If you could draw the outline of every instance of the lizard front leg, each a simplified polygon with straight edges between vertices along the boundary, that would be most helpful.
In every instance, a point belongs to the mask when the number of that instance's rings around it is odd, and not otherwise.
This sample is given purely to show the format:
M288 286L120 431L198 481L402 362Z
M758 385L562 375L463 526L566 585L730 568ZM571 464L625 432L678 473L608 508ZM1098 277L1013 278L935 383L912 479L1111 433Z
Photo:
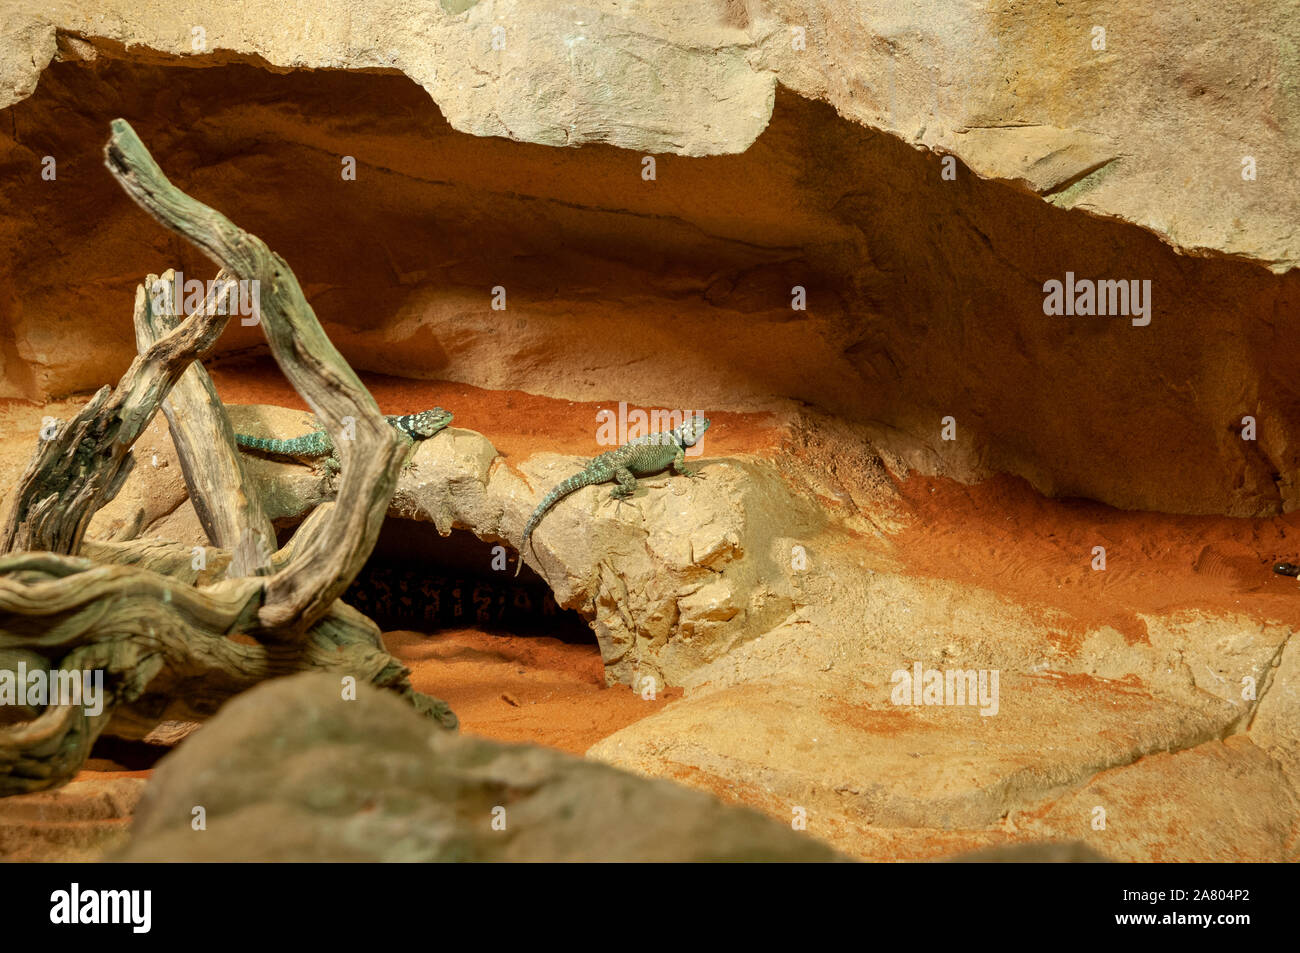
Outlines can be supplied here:
M404 456L404 460L400 470L401 473L405 473L416 466L415 459L416 451L420 445L419 441L412 440Z
M617 502L616 512L626 502L640 513L640 509L636 504L629 502L637 487L637 480L631 470L625 467L620 467L614 471L614 478L619 485L611 491L610 497Z
M685 465L685 459L684 450L680 447L678 447L670 464L671 470L676 474L690 478L694 478L700 476L700 470L697 468L690 468Z
M331 446L328 454L321 458L320 468L328 480L332 480L338 475L341 469L341 460L336 447Z

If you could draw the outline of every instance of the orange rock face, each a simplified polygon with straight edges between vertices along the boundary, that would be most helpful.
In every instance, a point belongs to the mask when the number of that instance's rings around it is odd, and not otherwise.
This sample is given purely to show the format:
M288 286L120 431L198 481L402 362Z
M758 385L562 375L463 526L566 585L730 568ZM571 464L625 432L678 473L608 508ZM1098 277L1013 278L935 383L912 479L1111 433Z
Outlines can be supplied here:
M249 66L135 65L102 57L94 63L56 63L0 126L0 237L15 253L0 269L0 393L37 399L96 386L117 376L131 359L130 299L140 275L172 265L206 280L214 269L132 207L99 164L109 118L128 117L177 183L262 236L291 263L331 336L358 368L569 398L723 410L771 409L802 401L869 428L879 445L922 472L970 480L998 472L1017 474L1048 495L1084 496L1125 508L1246 516L1295 507L1300 354L1288 328L1300 311L1300 278L1224 258L1184 258L1136 227L1060 210L1010 186L978 180L958 165L948 181L942 160L837 118L829 107L780 94L769 129L742 155L701 158L659 156L654 181L643 179L641 156L602 145L569 150L468 136L450 130L422 90L404 77L322 72L278 75ZM1150 325L1136 327L1127 316L1044 315L1044 284L1076 279L1150 282ZM231 327L222 345L229 351L261 346L258 329ZM41 179L43 157L56 158L57 179ZM356 180L342 177L345 156L356 160ZM798 286L805 291L807 310L792 309Z

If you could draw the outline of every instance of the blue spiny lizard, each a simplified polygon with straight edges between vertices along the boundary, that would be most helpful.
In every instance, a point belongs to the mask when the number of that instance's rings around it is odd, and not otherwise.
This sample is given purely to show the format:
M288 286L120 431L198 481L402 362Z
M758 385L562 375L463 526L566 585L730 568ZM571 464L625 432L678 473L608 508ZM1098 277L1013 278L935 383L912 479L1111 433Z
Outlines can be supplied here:
M683 476L696 477L699 471L684 466L684 451L698 442L710 424L710 419L694 413L686 418L682 425L667 432L651 434L636 438L621 447L592 458L582 471L561 482L544 497L527 521L519 549L519 558L515 575L519 576L523 563L523 553L534 530L550 508L566 496L586 486L615 481L618 485L610 494L612 499L625 500L634 493L637 484L636 477L653 475L668 469Z
M274 455L301 458L326 457L337 467L338 460L336 449L330 436L323 428L318 426L315 430L301 436L289 439L262 438L239 433L235 433L235 442L240 447ZM406 415L385 415L385 419L397 430L416 441L430 438L449 425L453 417L451 413L438 407L414 414Z

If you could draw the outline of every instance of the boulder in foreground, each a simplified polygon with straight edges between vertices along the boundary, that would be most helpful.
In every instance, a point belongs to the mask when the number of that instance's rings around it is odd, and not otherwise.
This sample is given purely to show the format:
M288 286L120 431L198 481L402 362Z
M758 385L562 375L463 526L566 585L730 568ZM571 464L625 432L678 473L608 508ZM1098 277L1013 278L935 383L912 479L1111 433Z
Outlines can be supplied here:
M273 680L240 695L158 766L137 812L131 841L116 860L139 861L829 861L843 858L819 842L745 809L726 806L710 797L667 782L647 779L540 747L509 745L439 731L396 698L361 684L355 701L342 701L338 678L314 674ZM204 808L206 830L193 830L196 807Z

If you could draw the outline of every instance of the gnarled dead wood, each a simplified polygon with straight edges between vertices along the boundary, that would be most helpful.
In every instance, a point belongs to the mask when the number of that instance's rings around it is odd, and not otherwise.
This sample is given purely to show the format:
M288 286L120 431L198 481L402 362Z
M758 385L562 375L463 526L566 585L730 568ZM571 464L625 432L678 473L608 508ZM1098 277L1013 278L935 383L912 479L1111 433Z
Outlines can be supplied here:
M115 389L103 387L71 421L50 435L43 433L40 447L19 482L0 542L0 553L40 550L66 554L76 553L94 513L115 497L133 466L132 445L153 418L163 398L192 361L212 348L229 319L204 308L152 343L136 357Z
M111 717L115 734L141 735L162 719L204 717L234 694L263 679L315 667L390 688L450 728L456 721L445 705L411 690L405 668L384 650L375 623L337 600L369 557L392 495L407 441L382 418L373 399L325 335L288 265L254 237L171 185L125 121L116 120L106 151L106 165L132 197L162 223L200 245L229 276L260 285L260 318L274 358L335 439L344 466L337 501L314 512L283 551L245 564L273 571L269 576L230 574L213 582L221 567L243 558L219 547L204 550L205 560L186 560L187 548L148 541L83 543L85 528L95 510L118 491L131 465L130 448L188 366L211 347L229 317L207 305L169 330L150 306L146 287L137 291L136 318L140 355L114 391L104 387L76 417L41 445L19 490L4 538L11 554L0 558L0 658L40 656L50 672L82 669L102 671L110 697L99 714L75 705L52 705L34 719L0 727L0 794L36 790L69 779ZM251 495L239 463L218 458L234 451L228 421L199 374L176 397L204 419L185 436L186 424L172 424L195 506L207 514L223 542L259 525L256 511L221 494ZM69 555L81 548L94 559Z
M183 193L170 183L125 120L115 120L105 152L107 165L127 193L162 224L193 242L223 269L243 281L257 281L261 321L272 353L286 376L334 439L343 465L340 489L328 524L303 547L284 569L269 577L259 619L265 631L282 637L303 632L331 608L364 564L372 550L393 493L405 448L405 439L383 419L376 402L326 336L289 266L259 239L234 225L224 215Z
M301 643L261 645L235 641L230 636L243 630L257 613L262 581L256 577L229 580L200 589L136 566L99 565L87 559L44 553L23 553L0 558L0 651L17 644L57 661L57 670L102 672L106 694L102 711L91 714L84 705L52 705L34 720L0 727L0 795L38 790L73 776L88 755L91 744L111 719L114 735L141 737L162 720L203 720L231 697L265 679L316 668L394 690L447 727L455 727L455 717L443 703L412 691L404 667L385 651L374 623L347 605L337 602Z
M270 570L270 557L275 548L275 530L250 482L235 444L233 431L211 379L200 362L195 360L174 385L163 406L191 500L206 535L214 545L231 551L232 559L228 571L231 576L259 575ZM143 352L178 325L182 308L172 291L175 274L170 269L159 276L149 274L144 283L144 294L137 293L134 321L138 351ZM234 281L222 270L213 282L217 306L224 306L226 285Z

